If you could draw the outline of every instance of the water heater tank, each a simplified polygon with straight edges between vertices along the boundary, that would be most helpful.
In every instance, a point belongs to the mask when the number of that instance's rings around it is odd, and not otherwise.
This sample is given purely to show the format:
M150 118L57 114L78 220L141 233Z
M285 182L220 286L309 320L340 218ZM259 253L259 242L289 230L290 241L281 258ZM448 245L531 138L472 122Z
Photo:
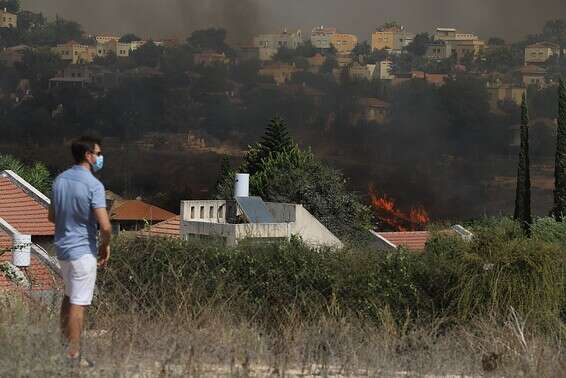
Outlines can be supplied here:
M235 177L234 190L234 197L249 197L249 174L237 173Z
M29 267L31 263L31 235L26 235L17 234L13 236L13 243L12 264L17 267Z

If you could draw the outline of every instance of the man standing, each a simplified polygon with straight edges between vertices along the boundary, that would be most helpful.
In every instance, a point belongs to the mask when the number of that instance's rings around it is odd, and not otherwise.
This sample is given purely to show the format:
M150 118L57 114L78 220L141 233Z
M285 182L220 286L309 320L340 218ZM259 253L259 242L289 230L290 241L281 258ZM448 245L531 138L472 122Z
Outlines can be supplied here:
M81 137L72 143L71 149L75 165L58 176L53 184L52 201L48 217L55 225L55 235L54 242L61 268L65 289L65 294L61 309L61 330L64 338L68 343L68 357L73 361L80 361L80 343L86 308L92 301L96 278L97 267L104 267L110 256L111 227L106 207L105 190L103 184L92 174L103 168L103 158L100 139L88 137ZM97 222L100 228L100 243L97 248ZM97 254L99 259L97 264Z

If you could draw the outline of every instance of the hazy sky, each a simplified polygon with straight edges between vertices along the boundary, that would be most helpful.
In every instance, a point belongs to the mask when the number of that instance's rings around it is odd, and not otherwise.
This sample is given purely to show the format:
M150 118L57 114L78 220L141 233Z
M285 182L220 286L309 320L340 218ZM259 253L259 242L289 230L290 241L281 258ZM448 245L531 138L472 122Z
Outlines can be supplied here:
M247 39L251 34L261 31L275 31L285 26L309 32L314 25L337 26L340 31L356 33L361 40L369 39L372 30L385 21L396 20L406 25L409 30L416 32L433 30L436 26L457 27L462 30L477 33L483 37L498 36L512 40L540 31L546 20L554 18L566 18L566 0L347 0L93 0L21 0L24 8L43 12L52 18L55 14L81 22L87 32L101 32L116 33L135 32L145 37L184 36L196 29L211 26L223 26L241 39Z

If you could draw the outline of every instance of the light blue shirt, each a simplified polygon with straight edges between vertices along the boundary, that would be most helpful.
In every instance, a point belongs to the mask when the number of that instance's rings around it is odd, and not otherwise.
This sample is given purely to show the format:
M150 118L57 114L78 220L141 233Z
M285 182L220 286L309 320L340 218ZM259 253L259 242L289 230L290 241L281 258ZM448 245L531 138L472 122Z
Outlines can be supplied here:
M97 208L106 208L105 190L103 184L93 176L91 172L81 166L76 165L62 173L57 177L53 185L52 196L52 202L55 218L55 233L54 242L59 260L75 260L86 254L97 255L97 222L93 210Z

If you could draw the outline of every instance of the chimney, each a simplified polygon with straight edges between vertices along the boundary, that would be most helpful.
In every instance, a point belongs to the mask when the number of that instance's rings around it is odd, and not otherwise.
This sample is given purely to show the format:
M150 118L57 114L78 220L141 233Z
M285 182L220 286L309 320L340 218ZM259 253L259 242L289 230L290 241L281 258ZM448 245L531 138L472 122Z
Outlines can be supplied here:
M31 235L14 234L13 237L13 243L12 264L17 267L29 267L31 264Z
M235 198L240 197L249 197L249 174L237 173L235 177L234 188L234 196Z

